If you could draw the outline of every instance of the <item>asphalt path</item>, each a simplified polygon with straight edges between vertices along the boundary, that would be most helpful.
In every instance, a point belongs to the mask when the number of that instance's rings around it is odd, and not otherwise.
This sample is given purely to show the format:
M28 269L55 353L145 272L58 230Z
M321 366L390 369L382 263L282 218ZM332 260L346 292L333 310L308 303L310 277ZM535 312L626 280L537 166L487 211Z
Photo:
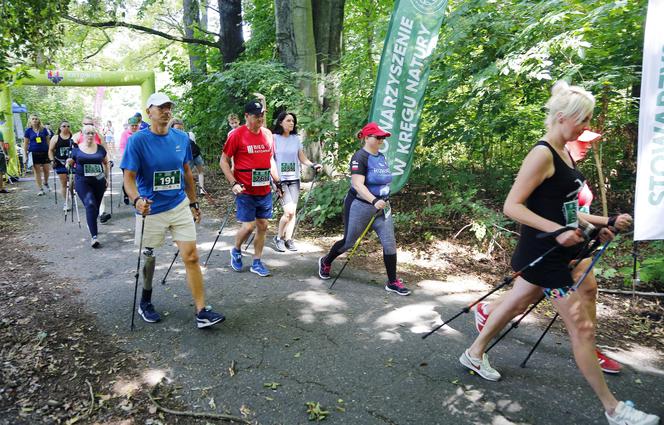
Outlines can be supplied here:
M530 318L490 352L493 366L503 374L501 382L489 382L467 372L457 359L475 336L472 314L464 315L423 341L422 335L478 297L492 283L465 276L448 276L408 284L414 294L405 298L383 290L384 270L371 273L348 267L331 292L317 276L317 259L326 247L300 241L298 253L279 253L266 246L263 260L273 275L264 279L248 271L252 253L245 253L243 273L234 272L229 265L229 252L237 225L233 217L219 239L204 275L208 303L228 317L224 323L202 331L195 327L193 306L181 261L177 260L165 285L159 284L176 250L170 240L157 253L153 301L164 320L150 325L136 316L136 330L130 331L137 249L133 244L135 219L132 208L119 203L121 172L114 167L113 216L108 224L99 226L102 249L91 250L84 212L79 201L81 225L64 221L61 197L55 207L52 193L38 198L33 180L21 181L11 196L21 197L26 224L24 235L34 254L51 263L53 274L80 282L79 300L95 315L98 327L109 334L119 336L124 349L142 353L149 358L149 374L168 377L181 387L179 400L195 410L240 415L241 411L260 424L308 424L305 402L317 402L330 413L325 423L346 424L606 424L601 405L574 364L567 336L550 332L525 369L519 366L545 325ZM663 397L664 381L663 354L638 346L629 351L603 347L626 366L620 375L606 377L617 398L634 400L640 409L664 416ZM203 212L204 220L198 227L198 247L202 262L208 253L223 219ZM342 261L335 262L333 274L340 269ZM275 222L271 222L268 239L273 235ZM104 200L110 212L109 192Z

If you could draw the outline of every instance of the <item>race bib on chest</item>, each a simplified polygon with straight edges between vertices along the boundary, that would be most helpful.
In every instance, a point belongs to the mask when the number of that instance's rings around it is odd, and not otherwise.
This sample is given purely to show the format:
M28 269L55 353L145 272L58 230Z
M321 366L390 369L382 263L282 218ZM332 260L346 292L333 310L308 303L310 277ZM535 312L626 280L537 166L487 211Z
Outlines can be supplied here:
M282 163L281 164L280 170L281 172L281 176L283 180L291 179L295 177L296 169L296 163L292 162L284 163L286 162Z
M35 142L38 143L42 143L42 141L41 136L40 138L39 136L35 138Z
M261 170L263 169L252 169L252 187L268 186L270 183L270 169Z
M153 191L161 191L177 189L181 189L181 170L173 170L171 171L155 171L153 175Z
M97 176L103 172L101 164L83 164L84 174L84 176L88 177Z
M563 213L565 221L566 226L574 227L574 228L578 227L578 214L579 210L578 203L578 199L574 199L576 200L565 202L563 205Z
M59 150L59 157L62 158L68 157L71 149L68 147L60 147Z

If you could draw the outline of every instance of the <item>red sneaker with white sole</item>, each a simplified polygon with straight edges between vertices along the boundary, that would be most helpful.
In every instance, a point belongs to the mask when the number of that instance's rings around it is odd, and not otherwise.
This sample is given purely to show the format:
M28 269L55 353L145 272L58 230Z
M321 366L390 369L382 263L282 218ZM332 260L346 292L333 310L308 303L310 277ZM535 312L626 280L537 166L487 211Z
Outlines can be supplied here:
M486 310L486 307L490 304L487 302L479 302L473 308L475 320L475 325L479 334L482 330L488 318L489 314Z
M622 368L621 364L614 360L606 356L598 350L596 348L596 354L601 368L603 372L612 374L616 374L620 372Z

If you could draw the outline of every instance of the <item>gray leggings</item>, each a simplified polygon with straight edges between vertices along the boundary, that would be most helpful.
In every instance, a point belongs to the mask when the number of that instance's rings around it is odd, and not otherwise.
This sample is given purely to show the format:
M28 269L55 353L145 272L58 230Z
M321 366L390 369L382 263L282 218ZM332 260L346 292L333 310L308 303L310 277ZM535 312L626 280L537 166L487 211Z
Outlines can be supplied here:
M351 193L346 195L344 202L344 237L333 245L325 259L325 264L330 264L340 255L344 252L352 248L355 243L367 226L371 218L377 211L374 206L356 199ZM396 280L396 242L394 234L394 228L393 219L391 214L386 218L383 213L376 217L371 227L376 233L382 245L385 264L390 282Z

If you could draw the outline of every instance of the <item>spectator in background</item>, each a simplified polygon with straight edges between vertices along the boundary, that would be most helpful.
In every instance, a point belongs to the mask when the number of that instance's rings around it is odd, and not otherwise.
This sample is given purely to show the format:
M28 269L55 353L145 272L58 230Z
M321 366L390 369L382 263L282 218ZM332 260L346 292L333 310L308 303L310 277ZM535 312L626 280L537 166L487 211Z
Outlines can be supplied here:
M142 130L149 127L149 126L147 123L142 120L142 114L139 112L135 112L137 113L133 116L136 117L139 121L139 130Z
M169 128L175 128L188 134L192 153L192 161L190 161L189 165L193 173L195 171L198 177L199 192L201 195L206 193L204 186L204 161L200 147L197 145L194 133L190 131L189 132L185 131L184 124L182 120L178 118L172 118L169 123Z
M5 188L4 183L5 175L7 171L7 152L8 150L4 141L4 137L2 132L0 130L0 193L9 193Z

